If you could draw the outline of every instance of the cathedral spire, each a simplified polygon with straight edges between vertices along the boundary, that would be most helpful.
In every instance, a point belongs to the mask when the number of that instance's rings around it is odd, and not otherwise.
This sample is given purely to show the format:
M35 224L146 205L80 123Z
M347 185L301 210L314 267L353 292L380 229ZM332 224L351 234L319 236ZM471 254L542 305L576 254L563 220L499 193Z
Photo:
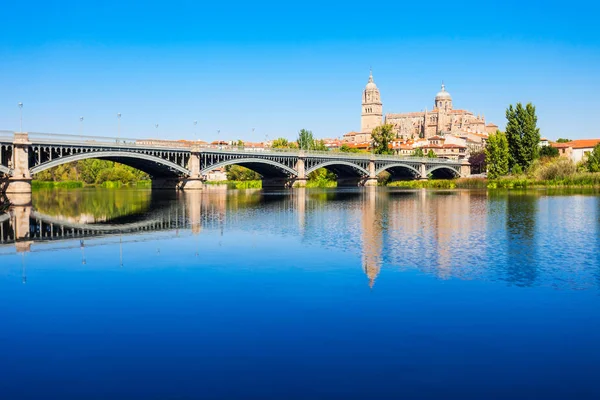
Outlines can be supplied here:
M372 69L370 66L370 70L369 81L367 82L372 83L373 83L373 80Z

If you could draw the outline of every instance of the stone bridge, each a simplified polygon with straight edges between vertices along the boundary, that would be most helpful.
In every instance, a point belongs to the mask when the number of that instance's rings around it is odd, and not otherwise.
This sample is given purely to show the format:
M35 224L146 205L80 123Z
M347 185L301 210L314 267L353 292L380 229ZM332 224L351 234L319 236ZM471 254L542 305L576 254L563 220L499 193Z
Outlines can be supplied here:
M86 159L102 159L118 162L141 170L151 175L153 188L174 189L201 189L208 173L215 169L232 165L240 165L255 171L261 175L264 187L300 187L305 186L308 174L320 168L326 168L336 174L339 186L377 185L377 175L385 171L391 174L392 180L403 179L451 178L469 176L469 162L437 158L422 158L336 152L292 151L285 149L271 149L263 151L227 146L198 146L192 142L126 139L33 133L12 133L0 131L0 177L0 188L8 193L30 193L32 176L47 169L64 164Z

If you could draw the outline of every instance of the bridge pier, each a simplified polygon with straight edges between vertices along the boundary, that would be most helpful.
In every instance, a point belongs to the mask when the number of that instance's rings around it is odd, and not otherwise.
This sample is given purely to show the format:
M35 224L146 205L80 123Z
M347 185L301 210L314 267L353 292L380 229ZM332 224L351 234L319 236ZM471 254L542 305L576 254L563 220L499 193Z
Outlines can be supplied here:
M420 175L418 178L420 180L428 180L427 172L426 171L426 167L425 163L421 163L419 167Z
M293 180L292 186L296 188L302 188L306 187L307 181L305 166L305 157L302 152L299 156L295 166L295 170L296 170L298 174L294 181Z
M180 187L184 190L199 190L203 189L204 185L201 174L200 148L197 146L193 146L191 150L191 155L187 166L190 171L190 176L184 179Z
M180 184L180 188L185 191L196 190L202 190L204 187L204 183L202 179L196 178L185 178Z
M467 160L463 160L461 163L460 170L460 177L465 178L470 176L471 175L471 171L470 164Z
M377 186L378 183L377 179L375 161L374 159L370 159L368 167L369 177L363 182L363 186Z
M13 173L11 177L9 177L6 189L6 194L31 194L31 182L32 180L29 168L29 145L31 145L27 133L15 133L13 143L14 147L13 154Z

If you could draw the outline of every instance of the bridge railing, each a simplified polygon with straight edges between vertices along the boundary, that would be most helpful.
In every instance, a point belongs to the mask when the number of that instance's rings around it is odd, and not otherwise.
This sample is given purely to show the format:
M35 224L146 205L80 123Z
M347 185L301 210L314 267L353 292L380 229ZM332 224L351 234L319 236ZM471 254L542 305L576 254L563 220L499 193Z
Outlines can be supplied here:
M14 132L6 130L0 130L0 142L5 143L12 143L14 140Z
M149 148L166 150L189 151L193 148L197 148L201 151L229 153L234 154L277 154L293 156L311 156L315 157L365 159L397 161L436 163L443 164L460 164L460 161L441 158L418 157L395 155L380 155L369 153L352 153L336 150L322 151L264 147L249 147L230 145L207 144L202 142L182 140L142 139L101 136L91 136L32 132L28 133L30 142L35 144L52 145L93 146L129 149L134 148ZM0 130L0 140L9 142L13 142L14 132Z
M154 139L139 139L118 137L92 136L31 132L28 134L30 142L37 144L60 145L87 146L117 147L128 148L153 148L185 150L191 148L193 142L181 141L174 141Z
M220 145L200 145L200 151L221 152L235 154L277 154L293 156L313 156L332 158L356 158L380 160L405 161L435 163L447 164L452 163L460 164L460 161L448 159L440 158L419 157L396 155L384 155L369 153L354 153L344 152L337 150L322 151L310 150L304 150L281 148L247 148L240 146Z

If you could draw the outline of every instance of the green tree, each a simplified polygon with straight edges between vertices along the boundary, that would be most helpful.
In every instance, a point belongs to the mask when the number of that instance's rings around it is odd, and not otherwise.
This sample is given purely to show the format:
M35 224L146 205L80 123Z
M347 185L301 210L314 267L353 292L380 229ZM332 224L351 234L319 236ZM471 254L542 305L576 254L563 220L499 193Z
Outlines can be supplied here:
M311 131L305 129L301 129L298 134L298 137L297 142L300 149L305 150L313 150L315 146L315 141L313 135Z
M567 143L573 141L570 139L564 138L560 138L555 142L560 143Z
M393 140L396 136L394 130L393 125L389 124L385 124L374 128L371 134L372 136L372 144L375 154L393 154L392 148L390 150L390 145Z
M539 128L537 128L537 117L535 113L535 107L530 102L524 107L520 102L516 106L510 105L506 112L507 123L506 130L506 136L509 146L509 165L511 169L516 165L520 166L522 170L527 169L535 159L539 158L539 147L540 137Z
M290 144L288 140L284 138L278 138L272 141L272 148L289 148L290 146Z
M351 147L348 144L344 143L339 149L339 151L343 152L352 153L359 153L361 152L360 149Z
M329 149L325 144L324 140L316 140L315 139L314 144L312 149L316 151L328 151Z
M509 161L510 157L508 141L506 135L498 130L495 134L489 135L485 149L486 162L487 164L488 178L494 179L498 177L508 174L509 168Z
M415 157L424 157L424 153L422 148L419 147L414 150L412 156Z
M427 154L427 157L430 158L437 158L437 154L431 149L430 149Z
M225 168L228 180L235 181L260 180L261 179L261 175L252 170L242 166L236 165L230 165Z
M550 146L542 146L540 149L540 157L549 157L553 158L559 156L559 152L557 148Z
M588 155L586 162L586 165L589 172L600 172L600 144L597 144L594 148L592 152Z

